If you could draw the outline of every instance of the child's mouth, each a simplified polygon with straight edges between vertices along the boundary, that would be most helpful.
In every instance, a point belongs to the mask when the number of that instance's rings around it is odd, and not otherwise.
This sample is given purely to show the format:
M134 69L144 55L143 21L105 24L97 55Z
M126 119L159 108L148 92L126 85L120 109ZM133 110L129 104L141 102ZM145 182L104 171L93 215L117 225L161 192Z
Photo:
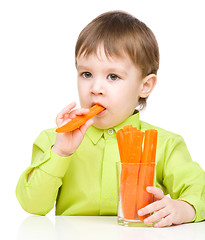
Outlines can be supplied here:
M106 110L106 109L102 104L96 102L92 103L91 107L92 106L97 105L99 105L105 108L105 109L98 113L97 116L100 116L104 114Z
M106 107L105 109L97 114L97 116L100 116L104 114L106 110Z

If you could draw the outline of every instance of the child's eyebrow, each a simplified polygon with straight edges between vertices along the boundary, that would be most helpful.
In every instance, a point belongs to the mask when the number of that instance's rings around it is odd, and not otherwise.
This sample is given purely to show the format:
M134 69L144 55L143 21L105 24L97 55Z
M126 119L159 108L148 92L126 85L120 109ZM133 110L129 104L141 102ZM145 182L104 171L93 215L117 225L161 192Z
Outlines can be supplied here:
M78 71L82 70L86 70L84 69L88 70L90 68L88 66L78 65L76 66L78 67L76 67Z
M125 69L116 67L117 68L113 67L115 68L111 68L107 69L108 72L113 73L120 73L124 75L127 75L127 71Z
M110 67L112 68L107 68L103 70L106 72L112 73L115 74L113 73L123 74L124 76L128 74L126 70L126 69L118 67ZM86 71L84 70L88 71L92 71L90 67L88 66L81 65L77 65L77 71Z

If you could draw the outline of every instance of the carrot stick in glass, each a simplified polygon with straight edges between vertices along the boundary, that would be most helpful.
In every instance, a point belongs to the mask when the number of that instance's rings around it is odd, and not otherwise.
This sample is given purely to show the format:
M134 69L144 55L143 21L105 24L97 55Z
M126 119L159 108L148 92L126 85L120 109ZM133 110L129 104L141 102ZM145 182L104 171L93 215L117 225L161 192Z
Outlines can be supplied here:
M129 162L134 163L139 163L141 162L142 152L142 146L144 135L144 133L136 128L133 128L132 133L132 143L130 147L131 147L131 155L129 161Z
M124 126L123 129L119 130L116 135L120 135L119 131L121 132L121 136L124 136L123 142L122 144L118 144L118 146L124 148L121 150L119 149L120 152L123 152L124 155L123 160L121 157L121 178L120 191L121 201L124 218L129 219L134 219L136 215L136 200L137 182L139 169L139 165L134 163L140 163L142 154L142 145L144 133L138 130L130 125L126 126Z
M118 130L120 131L117 131L116 135L118 146L120 156L121 162L124 162L125 161L124 152L123 146L124 142L123 143L124 139L124 134L122 129Z
M127 219L134 220L136 216L136 195L137 183L139 168L139 164L125 163L123 164L122 162L122 175L120 175L124 178L121 178L121 201L123 214L125 219ZM126 172L126 176L125 174Z
M156 149L157 145L157 130L151 129L147 130L146 129L145 133L144 148L142 162L145 163L150 163L155 162Z
M125 162L128 163L129 161L131 151L130 150L132 135L131 131L124 131L124 150Z
M125 163L126 162L126 158L125 153L126 152L125 147L125 142L124 129L119 129L121 130L117 131L116 135L118 146L120 157L120 159L121 163ZM123 202L124 197L124 193L125 181L127 177L127 167L122 164L121 164L121 168L120 181L120 191L121 201Z
M138 176L140 167L139 163L141 162L142 152L142 145L144 133L134 128L131 129L132 137L132 142L130 146L131 151L129 161L127 165L125 163L127 170L127 174L126 183L123 190L124 190L123 213L125 218L134 220L136 217L136 206L137 186Z
M138 182L137 191L137 211L142 208L151 203L153 199L151 198L153 198L152 194L147 192L146 189L147 186L153 186L155 167L154 163L155 163L156 152L157 142L157 131L153 129L151 129L145 131L144 148L144 150L142 156L142 164L140 169ZM138 218L142 221L147 217L149 216L147 215L143 216L138 216Z

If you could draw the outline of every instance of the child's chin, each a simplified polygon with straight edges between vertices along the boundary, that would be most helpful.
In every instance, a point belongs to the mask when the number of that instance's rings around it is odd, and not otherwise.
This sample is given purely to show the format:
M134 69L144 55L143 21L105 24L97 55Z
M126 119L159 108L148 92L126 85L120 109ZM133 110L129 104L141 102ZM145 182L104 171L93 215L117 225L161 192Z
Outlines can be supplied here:
M93 126L99 129L108 129L113 127L114 125L110 123L106 123L102 121L99 121L99 119L96 121L94 121Z
M92 125L96 128L101 129L106 129L106 128L103 124L95 123Z

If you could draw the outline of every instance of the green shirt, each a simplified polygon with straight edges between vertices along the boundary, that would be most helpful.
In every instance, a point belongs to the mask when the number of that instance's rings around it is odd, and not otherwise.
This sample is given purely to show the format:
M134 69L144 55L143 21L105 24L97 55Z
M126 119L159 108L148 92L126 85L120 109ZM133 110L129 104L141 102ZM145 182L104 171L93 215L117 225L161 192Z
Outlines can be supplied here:
M132 125L143 131L147 129L154 129L158 130L158 144L157 142L155 185L164 191L165 194L170 194L171 198L183 200L193 205L196 211L196 215L194 221L200 221L205 219L205 173L196 162L193 162L191 158L183 138L180 136L139 120L139 112L129 117L122 123L110 129L98 129L92 126L88 129L82 142L74 154L68 157L61 157L55 154L51 149L55 141L56 134L55 128L46 130L40 133L33 145L32 160L31 165L24 171L19 180L17 185L16 192L17 197L22 207L28 212L33 214L46 215L53 207L56 202L56 215L117 215L118 197L116 170L116 162L120 161L116 136L116 132L125 125ZM27 177L33 168L34 171L27 183Z

